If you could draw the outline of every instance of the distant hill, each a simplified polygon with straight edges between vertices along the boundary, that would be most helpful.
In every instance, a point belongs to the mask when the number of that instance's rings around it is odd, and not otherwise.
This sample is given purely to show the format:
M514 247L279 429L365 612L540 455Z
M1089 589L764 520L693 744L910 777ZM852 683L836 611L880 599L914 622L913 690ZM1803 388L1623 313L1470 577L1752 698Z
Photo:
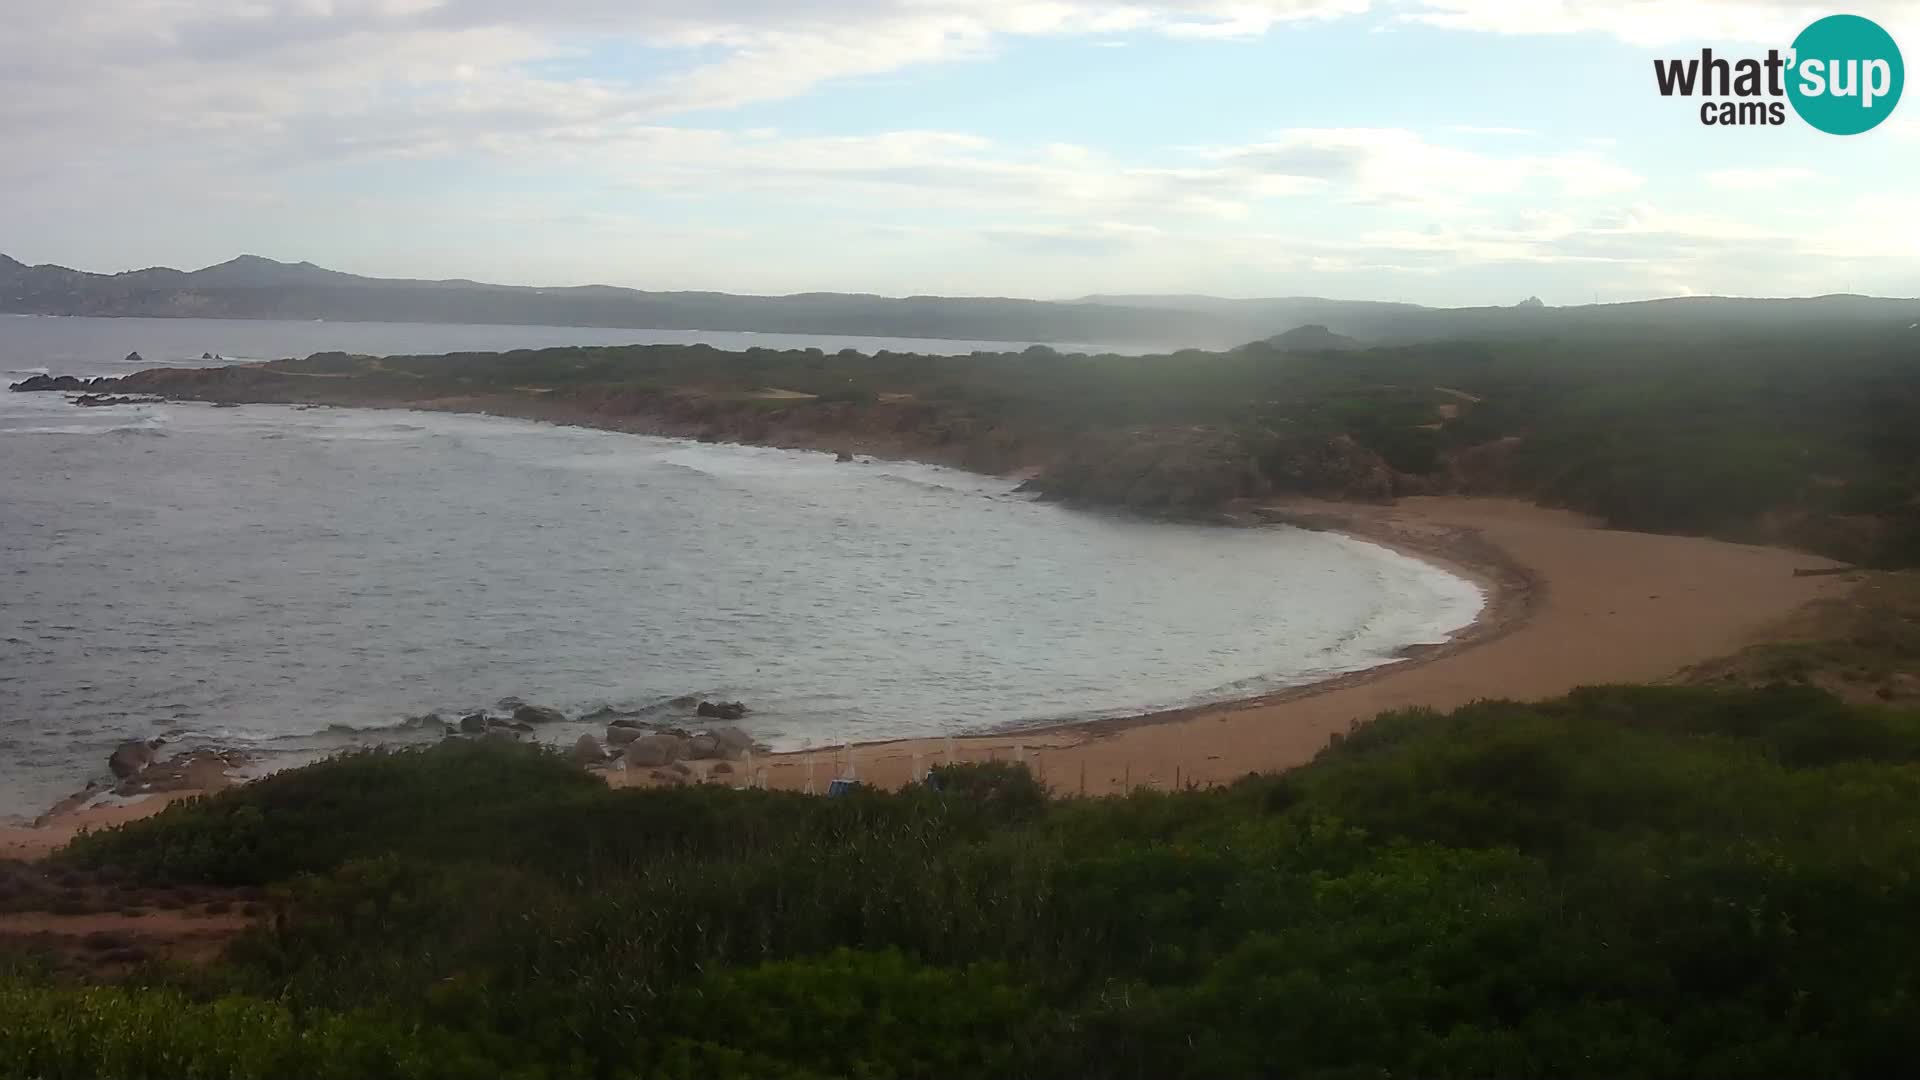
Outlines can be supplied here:
M1343 351L1364 348L1363 343L1351 337L1335 333L1322 324L1307 324L1265 339L1266 344L1285 351L1302 352Z
M1281 328L1313 325L1368 345L1468 339L1561 338L1620 340L1723 338L1789 325L1855 325L1920 319L1920 301L1833 296L1794 300L1691 298L1553 309L1531 300L1518 307L1429 308L1411 304L1304 297L1236 299L1188 295L1090 296L1066 302L996 297L894 297L836 293L752 296L710 292L655 292L596 285L558 288L493 285L461 279L436 281L373 278L249 255L191 272L162 267L99 275L55 265L29 266L0 254L0 312L70 315L407 321L716 330L1214 348L1267 338Z

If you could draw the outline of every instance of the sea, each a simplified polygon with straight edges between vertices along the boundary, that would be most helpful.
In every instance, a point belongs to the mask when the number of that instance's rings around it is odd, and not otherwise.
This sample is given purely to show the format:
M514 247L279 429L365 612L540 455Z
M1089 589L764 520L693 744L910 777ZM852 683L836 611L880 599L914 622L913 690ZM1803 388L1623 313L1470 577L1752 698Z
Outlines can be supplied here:
M1406 645L1439 643L1475 619L1484 599L1474 584L1372 543L1283 527L1243 529L1147 521L1036 502L1009 480L908 461L837 462L825 454L636 436L502 418L389 410L178 403L84 409L59 393L0 393L0 819L27 819L106 773L106 756L125 739L164 737L167 753L206 746L244 750L263 770L361 746L440 738L429 713L452 719L512 696L579 715L598 708L647 709L684 694L747 703L746 730L779 749L1120 715L1261 693L1392 662ZM121 375L138 366L236 362L331 350L391 354L662 341L960 354L1021 343L501 326L0 316L0 382L36 374ZM562 745L598 726L570 722L541 732Z

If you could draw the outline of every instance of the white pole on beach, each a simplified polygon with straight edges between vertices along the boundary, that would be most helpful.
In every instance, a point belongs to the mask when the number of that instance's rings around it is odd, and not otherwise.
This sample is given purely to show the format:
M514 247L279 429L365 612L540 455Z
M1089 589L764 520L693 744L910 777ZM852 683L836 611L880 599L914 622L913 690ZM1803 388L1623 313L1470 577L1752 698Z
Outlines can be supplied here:
M754 769L753 764L753 754L750 747L745 751L744 758L744 770L746 778L746 786L750 788L753 784Z
M911 755L909 782L917 784L921 781L922 764L920 751L915 750Z
M815 765L814 752L809 739L805 746L806 777L805 786L805 794L810 795L816 794L814 769Z

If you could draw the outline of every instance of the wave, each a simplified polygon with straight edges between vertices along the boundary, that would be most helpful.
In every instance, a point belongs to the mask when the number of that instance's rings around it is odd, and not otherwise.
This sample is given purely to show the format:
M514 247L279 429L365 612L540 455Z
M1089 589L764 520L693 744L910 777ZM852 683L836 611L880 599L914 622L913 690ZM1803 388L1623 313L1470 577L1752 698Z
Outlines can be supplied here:
M425 714L385 723L358 724L335 722L326 724L315 734L328 735L357 735L428 731L439 734L446 720L437 714Z

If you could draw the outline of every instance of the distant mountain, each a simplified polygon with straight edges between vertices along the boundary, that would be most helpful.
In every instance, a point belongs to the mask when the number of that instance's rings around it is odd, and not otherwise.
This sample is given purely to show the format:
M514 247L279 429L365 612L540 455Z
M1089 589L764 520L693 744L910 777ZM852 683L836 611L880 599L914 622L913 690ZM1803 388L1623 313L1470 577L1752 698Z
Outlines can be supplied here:
M1265 339L1264 343L1284 351L1302 352L1343 351L1364 348L1363 343L1351 337L1335 333L1324 325L1307 324Z
M710 292L652 292L598 285L557 288L493 285L461 279L438 281L375 278L248 255L192 272L160 267L99 275L54 265L29 266L0 254L0 312L74 315L406 321L681 329L1215 348L1266 338L1285 327L1319 326L1333 337L1373 345L1435 340L1539 338L1724 338L1798 324L1911 323L1920 318L1920 302L1851 296L1788 300L1696 298L1552 309L1531 298L1519 306L1441 309L1410 304L1303 297L1236 299L1191 295L1105 295L1060 302L988 297L883 296L833 293L749 296Z

